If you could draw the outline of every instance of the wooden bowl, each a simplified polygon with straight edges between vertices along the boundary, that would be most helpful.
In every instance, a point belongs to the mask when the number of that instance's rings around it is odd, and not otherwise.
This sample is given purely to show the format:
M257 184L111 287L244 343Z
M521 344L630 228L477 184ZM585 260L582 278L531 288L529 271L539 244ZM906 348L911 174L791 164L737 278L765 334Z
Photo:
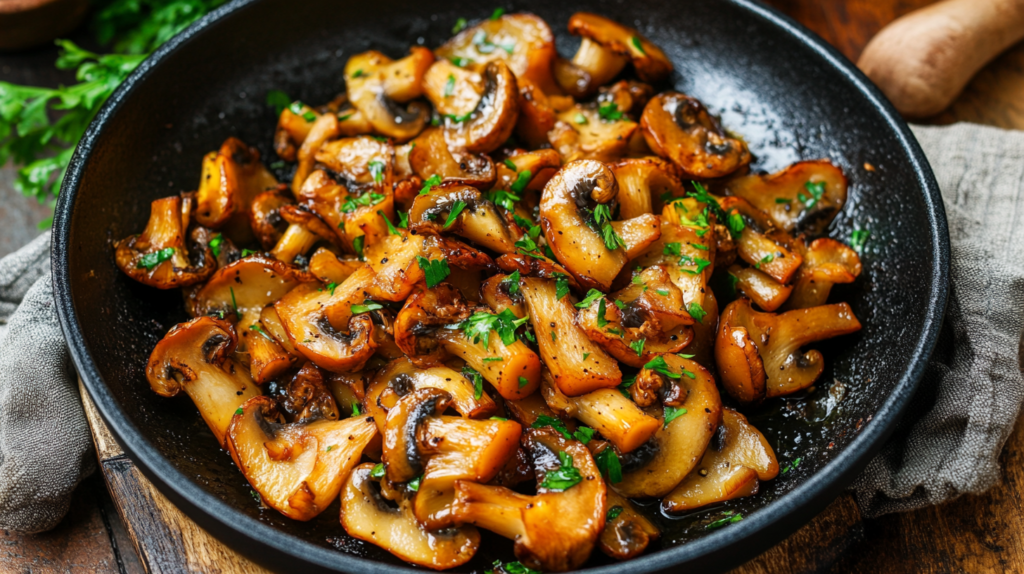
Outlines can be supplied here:
M18 50L44 44L71 31L80 23L88 8L88 0L0 0L0 51Z

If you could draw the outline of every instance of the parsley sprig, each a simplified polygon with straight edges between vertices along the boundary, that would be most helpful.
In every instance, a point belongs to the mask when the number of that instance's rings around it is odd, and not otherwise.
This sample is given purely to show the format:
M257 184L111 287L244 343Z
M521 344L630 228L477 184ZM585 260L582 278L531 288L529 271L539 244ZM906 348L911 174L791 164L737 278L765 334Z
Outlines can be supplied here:
M506 308L501 313L495 314L479 311L461 323L459 327L474 344L482 341L485 348L489 348L489 340L492 332L497 333L505 346L512 345L515 341L515 333L517 329L528 321L528 317L518 318L511 310Z
M567 490L580 483L584 479L579 471L574 467L572 458L565 452L559 450L558 454L560 465L557 469L547 472L543 481L538 486L551 491L559 492Z

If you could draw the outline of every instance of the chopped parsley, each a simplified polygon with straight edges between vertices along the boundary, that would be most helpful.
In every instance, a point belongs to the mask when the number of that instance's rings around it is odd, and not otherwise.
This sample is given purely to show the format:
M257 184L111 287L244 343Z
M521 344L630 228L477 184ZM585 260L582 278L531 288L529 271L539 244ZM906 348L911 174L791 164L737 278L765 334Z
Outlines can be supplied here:
M802 458L796 458L793 462L788 464L780 471L784 474L791 470L792 470L798 467L802 460Z
M528 236L524 236L524 237L515 242L514 246L518 249L525 255L540 259L544 257L539 251L539 247L532 237Z
M351 78L358 78L363 77L367 75L362 69L357 69L351 76Z
M774 200L776 204L787 204L791 203L791 200L787 198L783 198L779 197Z
M414 492L418 492L423 476L421 475L408 483L407 485L408 489Z
M606 517L606 521L611 521L617 518L624 510L622 506L617 505L610 508L607 513Z
M441 177L436 174L431 176L426 180L425 179L424 184L419 193L419 195L426 195L432 188L437 186L441 184Z
M526 231L530 238L535 239L540 236L541 230L540 226L533 224L533 222L514 213L513 214L513 218L516 224Z
M385 474L385 468L383 463L377 463L373 468L370 473L371 478L378 479L383 478Z
M136 268L144 268L150 272L162 263L170 259L175 254L175 248L171 247L168 247L159 251L148 253L139 259Z
M815 182L817 183L805 182L805 189L810 193L811 197L809 198L798 193L798 198L805 203L807 209L811 209L823 198L825 190L825 186L824 182Z
M250 330L258 332L260 334L269 341L276 342L272 337L265 332L259 323L255 323L249 326Z
M631 38L631 42L633 45L641 54L646 55L646 52L642 46L641 41L636 35Z
M280 116L284 109L288 108L292 100L286 93L280 90L269 90L266 96L265 103L270 106L274 107L276 115Z
M396 213L399 219L398 227L404 229L408 229L408 220L409 214L406 212L397 211Z
M365 300L363 304L357 304L351 306L351 312L354 314L359 314L366 313L371 311L383 309L383 307L381 304L372 302L368 303Z
M646 285L645 285L641 275L637 275L632 278L631 283L642 287L642 292L645 292L650 288Z
M483 359L483 363L496 362L500 362L504 360L502 357L489 357Z
M351 405L352 412L352 416L357 416L361 415L360 403L356 402L352 402Z
M463 30L469 25L466 19L461 17L457 19L455 24L452 29L452 34L457 34Z
M506 346L511 345L515 342L515 333L517 329L528 321L528 317L519 318L507 308L500 313L496 314L479 311L461 323L459 327L473 343L483 342L484 348L489 348L489 337L492 332L496 332Z
M461 68L473 62L473 60L468 58L460 57L450 57L449 60L456 66Z
M608 102L607 103L601 104L598 109L598 114L601 119L606 121L613 122L622 118L624 114L618 108L617 102Z
M325 448L325 452L329 452L335 448L336 448L336 445L330 445Z
M384 162L377 160L372 160L368 162L368 170L372 176L375 183L381 183L384 175L385 166Z
M507 418L498 416L493 416L488 419L490 420L499 421L503 422L508 420Z
M635 351L638 357L642 356L644 347L647 339L640 339L629 344L630 348Z
M775 257L773 254L769 253L759 260L757 264L755 264L755 269L760 269L763 264L767 264L772 262Z
M385 214L381 210L377 210L377 214L384 220L386 224L390 235L401 235L400 233Z
M603 298L601 298L598 305L597 322L599 328L603 328L609 323L605 316L606 314L606 300Z
M236 415L240 415L244 413L244 409L240 407L238 408L237 408L234 414Z
M444 224L442 229L447 229L454 224L457 219L459 215L467 205L464 201L460 200L456 200L453 205L450 211L447 219Z
M522 376L518 378L518 388L523 388L529 384L529 380Z
M515 193L521 193L529 183L532 177L532 173L531 170L525 170L518 173L516 181L510 185L510 190Z
M656 289L655 291L658 295L663 296L667 296L669 295L669 291L665 289Z
M589 427L584 426L580 426L573 434L574 438L584 444L587 444L593 437L596 432L595 430Z
M521 293L519 284L521 279L520 271L516 270L511 274L506 277L507 278L501 282L508 285L507 290L510 295L515 295Z
M503 14L505 13L505 9L500 7L495 9L490 17L490 20L494 21L500 19Z
M487 199L510 212L514 212L515 208L515 202L519 201L521 197L505 190L496 190L487 193ZM520 218L515 221L521 225L522 225L519 221Z
M703 323L703 319L707 314L700 304L699 306L696 302L691 302L688 307L688 313L699 323Z
M603 293L595 289L591 288L588 292L586 297L575 305L576 307L581 309L589 307L593 302L605 295Z
M341 213L352 213L360 207L376 205L385 199L385 195L371 192L355 198L349 196L342 205L340 209ZM383 168L383 163L376 162L378 164ZM370 161L372 171L372 166L375 162ZM377 175L373 175L376 182L377 180Z
M547 472L543 482L539 484L539 487L552 491L559 492L567 490L580 483L584 479L578 469L574 468L572 458L565 452L559 450L558 455L560 463L560 467L554 470Z
M256 253L256 251L255 250L247 249L242 249L241 254L241 258L247 257Z
M453 74L449 74L445 86L443 94L445 98L451 97L454 92L456 80Z
M444 118L445 117L455 123L463 123L470 119L473 114L473 110L464 114L459 115L451 114L444 114Z
M428 288L432 288L445 280L450 275L450 270L446 260L434 260L425 258L417 255L416 259L419 267L425 274L426 284Z
M583 355L582 360L585 361L587 360L591 353L587 352L586 351Z
M665 243L663 249L663 255L675 256L677 257L681 255L681 244L677 242L672 242L668 243Z
M631 398L628 390L634 383L635 385L636 375L631 376L623 378L622 383L617 387L623 395L627 398Z
M595 457L595 462L601 473L609 483L614 484L622 482L623 478L621 462L616 452L611 447L607 447L600 452Z
M218 233L212 237L209 243L209 246L215 257L219 257L221 250L221 246L223 242L223 238L221 233Z
M233 290L233 287L229 287L231 297L232 305L234 312L237 318L241 319L241 314L238 309L236 298L235 294Z
M606 246L609 250L614 250L620 247L625 248L626 244L622 239L614 230L611 224L611 212L608 204L598 204L595 208L593 212L595 222L600 228L603 239Z
M294 114L303 118L307 122L312 122L316 120L316 114L309 112L304 112L303 109L305 106L302 102L298 101L294 101L288 106L288 110Z
M723 513L723 518L707 524L704 528L707 530L711 530L723 527L724 526L741 521L743 518L742 514L731 511L727 511Z
M474 400L481 400L483 393L483 378L481 374L470 366L466 365L461 370L462 374L468 379L474 383Z
M693 180L691 182L696 192L688 192L687 195L706 205L705 214L708 210L713 211L718 220L726 226L733 238L738 238L745 226L742 216L735 210L728 214L725 213L716 199L710 195L702 184ZM707 226L706 215L704 221L704 225ZM703 237L703 233L698 233L698 236Z
M556 333L552 330L550 333L551 339L553 342L557 341L557 337Z
M583 114L578 112L579 113L576 113L574 117L574 121L575 123L580 125L584 125L588 124L588 122L587 118Z
M683 408L677 408L669 406L664 406L664 427L666 428L673 421L679 417L687 413L687 409Z
M503 566L500 560L495 560L493 564L494 569L484 570L484 574L494 574L495 569L501 569L507 574L544 574L541 572L527 567L518 561L508 563Z
M682 375L672 372L662 356L660 355L645 364L643 368L653 370L658 373L673 379L680 379Z
M571 440L572 436L562 420L555 417L544 415L540 415L531 426L531 428L538 429L548 426L561 433L566 440Z
M568 276L562 273L554 273L552 274L556 281L556 298L561 299L570 293L570 289L568 281Z
M868 229L857 229L852 232L850 238L850 245L853 250L859 254L862 252L871 233Z
M510 159L504 159L503 161L504 165L513 171L518 171L518 170L514 162Z
M352 244L353 242L353 248L360 261L364 261L364 254L363 254L365 242L365 235L361 235L354 238Z

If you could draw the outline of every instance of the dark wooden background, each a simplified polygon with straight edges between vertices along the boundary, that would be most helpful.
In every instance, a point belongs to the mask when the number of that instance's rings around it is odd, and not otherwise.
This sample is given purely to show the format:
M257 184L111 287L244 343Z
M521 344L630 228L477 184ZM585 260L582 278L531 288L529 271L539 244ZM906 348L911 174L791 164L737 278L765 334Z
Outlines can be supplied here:
M1024 430L1019 423L1003 451L1004 481L985 495L964 497L941 506L869 520L862 518L851 496L844 494L808 525L776 547L733 572L747 574L775 574L805 572L878 573L1024 572ZM138 574L146 571L99 472L81 483L66 519L53 531L35 536L0 531L0 572L47 573L53 572ZM926 0L769 0L771 4L802 22L855 62L871 36L895 18L932 1ZM966 121L1024 130L1024 45L1017 45L983 69L949 110L932 119L931 123ZM0 256L9 253L38 233L37 224L49 215L49 208L26 201L12 190L14 169L6 165L0 173ZM54 71L55 49L47 48L14 55L0 55L0 81L46 85L73 82L73 74ZM86 47L91 45L86 34L80 31L72 37ZM133 516L132 521L147 521L147 516Z

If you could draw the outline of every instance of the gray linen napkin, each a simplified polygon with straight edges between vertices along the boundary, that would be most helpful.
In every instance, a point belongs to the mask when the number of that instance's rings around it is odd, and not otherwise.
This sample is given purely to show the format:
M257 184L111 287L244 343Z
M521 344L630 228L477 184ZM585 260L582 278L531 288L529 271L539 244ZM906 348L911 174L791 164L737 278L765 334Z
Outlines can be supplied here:
M1019 361L1024 315L1024 132L1010 132L974 125L963 124L940 128L915 127L915 132L933 166L945 200L952 241L952 296L940 344L919 392L892 439L853 486L859 503L866 517L910 509L985 490L999 481L998 455L1015 422L1024 393ZM92 444L54 308L47 258L49 234L0 261L0 433L0 528L33 533L54 527L66 511L75 486L93 470Z

